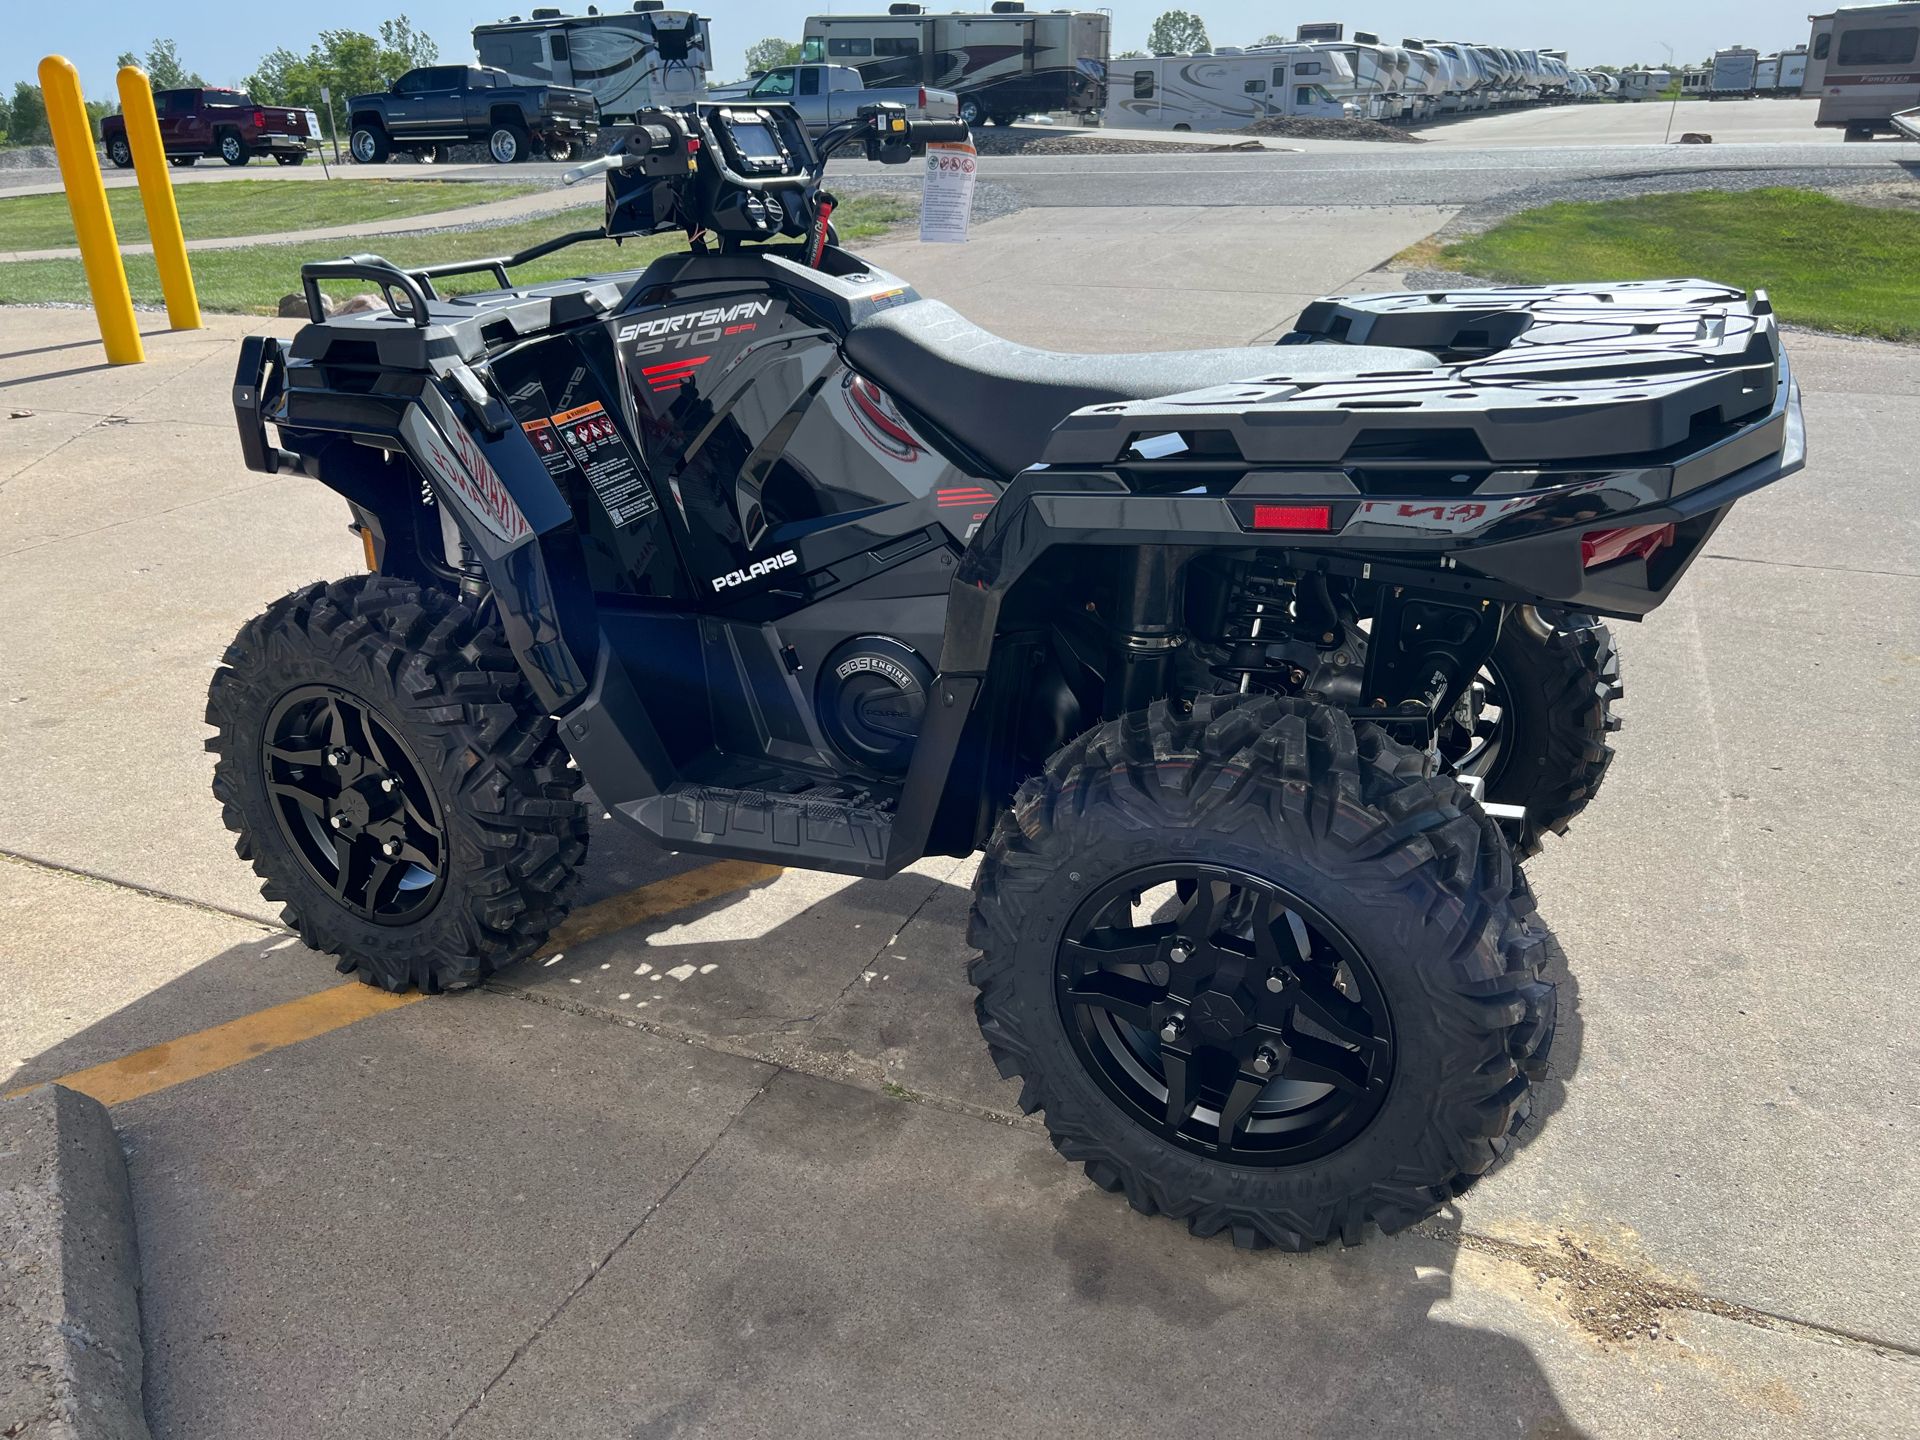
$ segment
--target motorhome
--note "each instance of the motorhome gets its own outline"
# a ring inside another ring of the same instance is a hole
[[[1893,123],[1893,115],[1920,106],[1920,2],[1841,8],[1827,16],[1815,16],[1805,93],[1818,95],[1821,101],[1815,123],[1818,127],[1843,129],[1848,140],[1867,140],[1880,133],[1902,133]]]
[[[664,8],[663,0],[639,0],[630,11],[601,13],[592,5],[585,16],[566,15],[557,9],[532,9],[527,20],[519,17],[476,27],[471,36],[480,64],[507,72],[515,83],[560,85],[586,90],[596,98],[603,123],[629,121],[646,108],[693,103],[705,98],[710,54],[709,21],[691,12]]]
[[[1347,119],[1357,113],[1352,103],[1337,99],[1333,89],[1351,79],[1342,60],[1311,47],[1283,46],[1194,56],[1145,57],[1116,60],[1110,66],[1104,123],[1110,127],[1205,132],[1234,130],[1273,116]]]
[[[847,65],[859,70],[867,86],[926,85],[954,91],[960,98],[960,114],[969,124],[1008,123],[1028,113],[1060,112],[1099,115],[1106,107],[1111,17],[1106,12],[1057,10],[1029,13],[1021,0],[996,0],[989,12],[935,13],[919,3],[894,3],[885,14],[810,15],[803,24],[802,61]]]

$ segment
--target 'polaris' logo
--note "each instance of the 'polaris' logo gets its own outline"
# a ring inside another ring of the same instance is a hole
[[[626,325],[619,330],[617,338],[620,343],[626,343],[643,336],[660,337],[677,334],[686,330],[728,325],[740,320],[760,318],[770,314],[772,300],[742,301],[731,306],[678,314]]]
[[[712,579],[711,583],[717,592],[743,584],[799,563],[795,551],[789,550],[778,555],[754,562],[749,566]]]

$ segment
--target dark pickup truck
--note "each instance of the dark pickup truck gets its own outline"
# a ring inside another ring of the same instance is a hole
[[[193,165],[201,157],[218,156],[231,166],[242,166],[255,157],[269,155],[284,165],[302,164],[320,132],[312,111],[260,105],[243,91],[214,88],[190,88],[157,91],[154,98],[162,145],[170,162],[177,166]],[[103,117],[100,137],[110,162],[122,169],[131,168],[133,158],[121,114]]]
[[[439,158],[448,143],[481,142],[496,162],[511,163],[526,159],[537,149],[550,159],[563,162],[594,142],[598,133],[598,108],[590,92],[559,86],[514,84],[504,71],[472,66],[435,66],[411,70],[399,78],[388,93],[357,96],[349,100],[352,159],[367,164],[384,162],[394,152],[411,153],[428,162]]]

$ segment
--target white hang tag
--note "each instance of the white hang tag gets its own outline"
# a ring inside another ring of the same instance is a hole
[[[977,153],[971,141],[958,143],[934,143],[927,146],[920,233],[920,240],[926,243],[963,243],[968,240],[972,200],[977,176]]]

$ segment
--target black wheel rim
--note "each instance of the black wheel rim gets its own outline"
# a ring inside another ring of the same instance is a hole
[[[337,687],[310,684],[288,692],[273,708],[263,733],[261,761],[268,794],[282,835],[308,874],[345,909],[366,920],[395,926],[422,919],[438,899],[444,882],[447,848],[440,806],[423,769],[407,742],[364,699]]]
[[[1440,756],[1451,773],[1478,775],[1491,791],[1505,772],[1512,751],[1513,707],[1509,689],[1492,663],[1483,667],[1440,732],[1439,741]]]
[[[1188,862],[1150,867],[1111,879],[1078,907],[1059,942],[1055,992],[1070,1039],[1093,1078],[1142,1127],[1185,1149],[1237,1165],[1272,1168],[1302,1164],[1351,1144],[1376,1117],[1389,1089],[1395,1059],[1390,1016],[1378,982],[1357,949],[1321,913],[1272,882],[1234,869]]]

